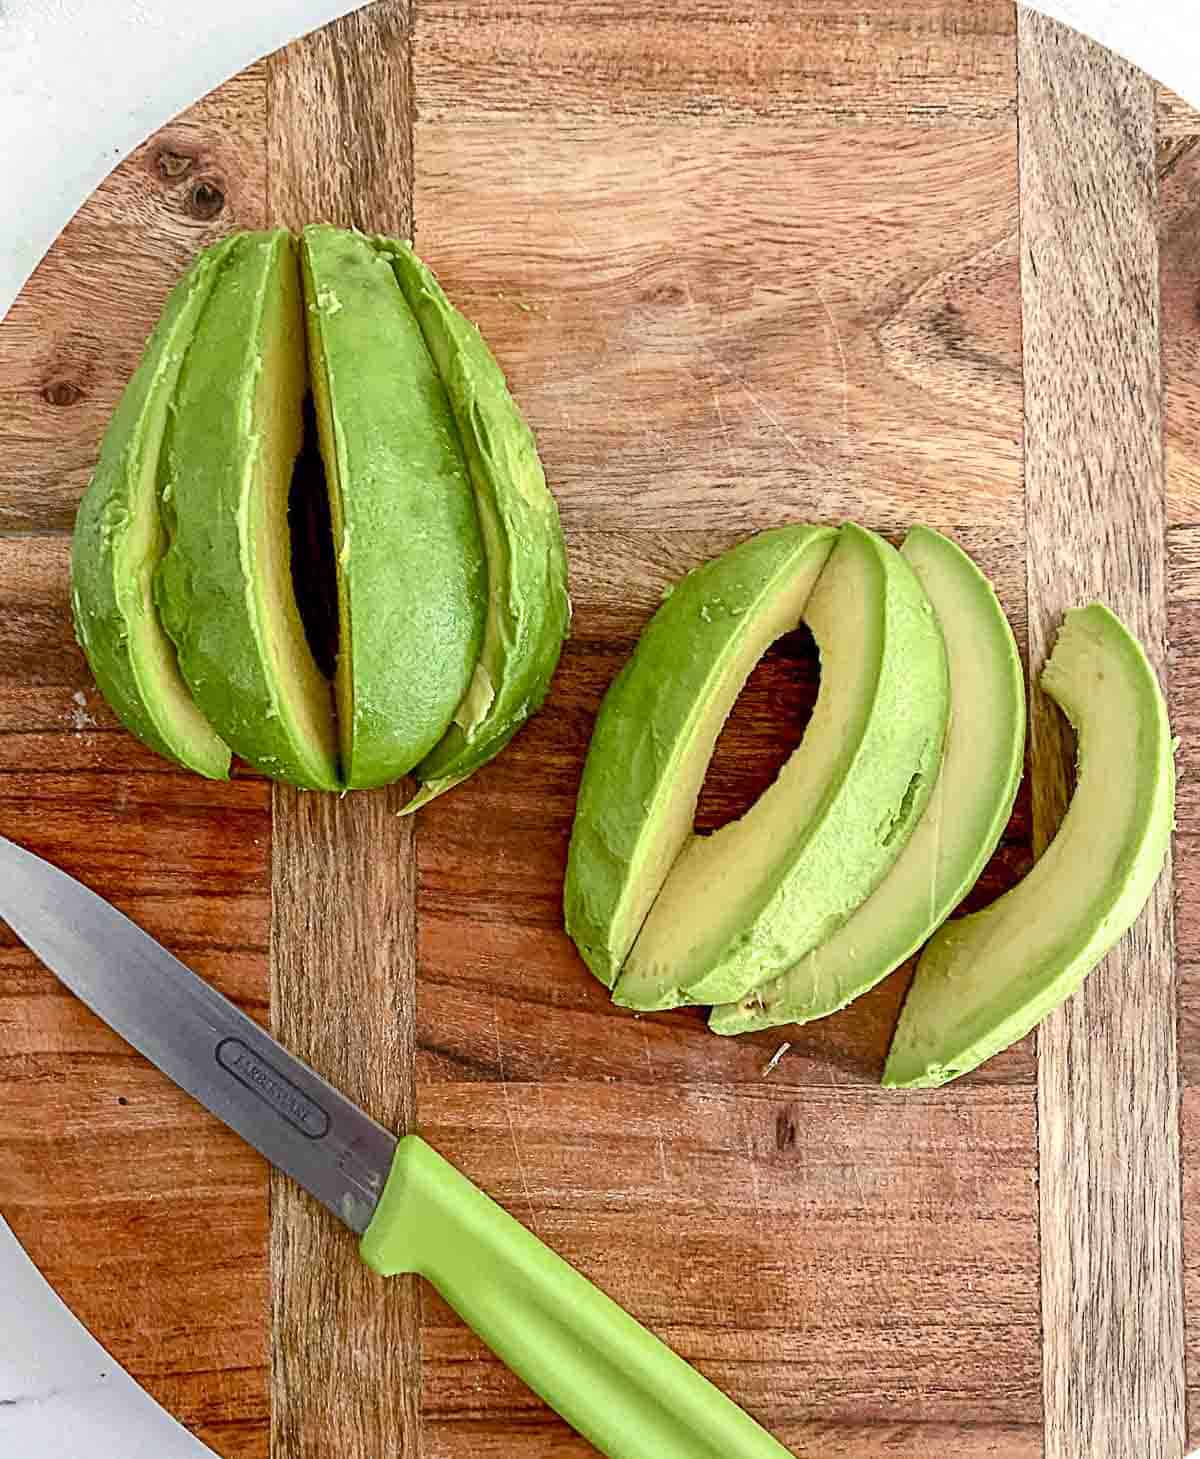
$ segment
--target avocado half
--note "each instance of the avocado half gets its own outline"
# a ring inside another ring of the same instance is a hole
[[[389,262],[421,330],[448,397],[474,491],[487,567],[487,604],[481,649],[469,684],[445,733],[414,771],[423,785],[404,809],[409,814],[468,777],[499,752],[544,701],[570,622],[565,547],[556,502],[547,485],[534,439],[508,389],[505,377],[476,327],[450,304],[434,275],[407,244],[379,238],[374,245]]]
[[[306,787],[332,789],[340,787],[331,692],[309,649],[295,599],[291,572],[288,506],[293,466],[302,442],[306,377],[303,311],[294,240],[286,230],[241,235],[212,289],[178,379],[160,474],[161,510],[170,543],[157,570],[155,593],[162,622],[177,647],[179,665],[196,704],[231,748],[256,769]]]
[[[800,1023],[827,1016],[859,997],[908,959],[941,925],[975,883],[999,841],[1010,816],[1022,773],[1026,717],[1023,668],[1011,628],[991,585],[963,550],[935,531],[919,525],[908,533],[901,550],[931,601],[942,630],[949,668],[950,712],[941,765],[925,811],[889,874],[849,920],[790,970],[736,1002],[715,1007],[708,1023],[717,1034],[735,1034],[791,1022]]]
[[[97,466],[79,507],[72,549],[72,602],[77,637],[103,696],[129,730],[154,750],[210,779],[228,779],[231,757],[229,748],[195,702],[181,674],[174,644],[162,627],[153,598],[154,576],[166,545],[158,499],[158,474],[170,407],[184,359],[215,283],[238,247],[237,238],[225,240],[201,254],[175,288],[106,432]]]
[[[366,236],[321,225],[305,228],[301,241],[312,388],[330,500],[337,566],[340,643],[335,677],[343,778],[350,789],[394,782],[414,768],[441,740],[472,682],[483,636],[487,583],[475,499],[450,401],[418,324],[388,260]]]
[[[1139,643],[1104,605],[1098,603],[1069,612],[1041,679],[1043,689],[1064,711],[1077,735],[1077,788],[1055,837],[1024,880],[982,911],[946,923],[925,948],[887,1057],[883,1083],[890,1087],[935,1087],[962,1075],[1025,1035],[1076,988],[1138,916],[1162,870],[1173,825],[1175,770],[1166,706],[1155,675]]]
[[[763,532],[691,572],[672,591],[644,631],[633,654],[607,692],[598,715],[584,769],[570,845],[564,895],[566,926],[593,974],[611,988],[656,897],[692,830],[697,800],[719,732],[754,665],[773,641],[796,626],[837,536],[833,528],[793,526]]]
[[[745,816],[713,834],[691,840],[667,878],[615,986],[614,1001],[638,1010],[735,1001],[782,972],[835,931],[876,888],[900,855],[929,798],[940,762],[949,704],[946,654],[938,622],[915,573],[897,551],[876,535],[847,523],[803,610],[821,653],[822,683],[805,737],[776,780]]]

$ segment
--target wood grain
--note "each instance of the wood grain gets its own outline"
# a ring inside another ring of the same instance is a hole
[[[1200,1169],[1200,916],[1200,624],[1200,437],[1196,430],[1200,373],[1200,320],[1196,308],[1200,276],[1200,135],[1160,142],[1159,227],[1161,273],[1167,496],[1169,519],[1168,547],[1170,704],[1173,725],[1181,741],[1177,754],[1176,911],[1179,1010],[1178,1043],[1180,1075],[1184,1087],[1180,1118],[1183,1153],[1183,1236],[1188,1388],[1189,1448],[1200,1444],[1200,1325],[1193,1316],[1200,1308],[1200,1222],[1197,1218],[1197,1174]]]
[[[1156,123],[1159,136],[1163,138],[1185,138],[1200,133],[1200,110],[1168,87],[1159,85],[1156,89]]]
[[[1090,154],[1047,151],[1053,109],[1025,118],[1025,225],[1101,274],[1109,320],[1070,266],[1042,279],[1021,350],[1015,11],[1007,0],[821,0],[790,13],[763,4],[611,6],[576,0],[416,0],[410,90],[404,4],[377,5],[236,78],[146,144],[84,207],[0,327],[0,827],[85,878],[240,1002],[392,1125],[412,1118],[414,1048],[421,1122],[441,1149],[753,1408],[798,1453],[832,1459],[1035,1459],[1044,1445],[1039,1315],[1051,1334],[1049,1459],[1116,1459],[1128,1404],[1095,1359],[1125,1326],[1166,1376],[1137,1400],[1167,1428],[1139,1434],[1137,1454],[1171,1459],[1179,1328],[1170,1290],[1121,1325],[1098,1311],[1082,1265],[1076,1313],[1039,1312],[1035,1048],[1032,1038],[936,1099],[883,1097],[875,1081],[907,977],[903,972],[833,1020],[738,1040],[712,1039],[694,1012],[636,1019],[613,1008],[562,935],[558,896],[574,794],[596,705],[668,581],[753,528],[802,517],[852,516],[897,534],[917,515],[956,534],[994,578],[1024,646],[1028,595],[1035,661],[1044,650],[1050,573],[1044,509],[1061,482],[1045,465],[1072,425],[1046,413],[1031,421],[1032,569],[1028,582],[1021,440],[1024,374],[1067,382],[1117,423],[1103,481],[1138,481],[1144,543],[1162,543],[1146,151],[1148,85],[1103,104],[1060,54],[1038,84],[1097,139]],[[69,637],[65,591],[68,529],[104,424],[173,278],[195,249],[233,227],[326,218],[407,233],[414,209],[419,243],[498,352],[537,431],[568,527],[577,621],[547,708],[495,764],[422,814],[414,844],[390,797],[275,796],[274,984],[268,966],[272,792],[255,776],[212,787],[176,772],[136,745],[105,710]],[[510,1377],[432,1294],[373,1284],[332,1222],[283,1184],[269,1226],[264,1166],[85,1014],[20,947],[0,939],[0,1210],[101,1341],[225,1459],[279,1458],[582,1459],[590,1452]],[[1185,1192],[1193,1212],[1200,1159],[1200,861],[1200,764],[1192,731],[1200,687],[1200,324],[1200,119],[1176,97],[1158,92],[1172,717],[1181,734],[1178,863]],[[1099,1121],[1065,1123],[1083,1191],[1134,1074],[1116,1040],[1135,1017],[1161,1034],[1165,1075],[1137,1096],[1164,1120],[1118,1156],[1159,1183],[1104,1191],[1097,1219],[1139,1218],[1170,1177],[1169,1000],[1161,951],[1134,967],[1098,972],[1078,1011],[1094,1047],[1073,1057],[1075,1111],[1094,1080]],[[766,656],[723,734],[700,812],[714,826],[748,804],[799,737],[816,687],[811,648],[795,634]],[[1002,890],[1030,864],[1033,811],[1026,796],[976,898]],[[1053,188],[1081,165],[1128,211],[1103,210],[1088,185],[1074,225],[1051,207]],[[1200,1313],[1200,1221],[1184,1223],[1187,1313]],[[1171,1263],[1178,1229],[1168,1193],[1147,1233]],[[1136,394],[1114,402],[1105,384],[1116,338]],[[1145,625],[1162,645],[1162,560]],[[1191,1383],[1200,1400],[1200,1322],[1191,1322]],[[1111,556],[1128,595],[1144,562]],[[1085,78],[1129,77],[1089,56]],[[1070,1395],[1095,1401],[1091,1436]],[[1076,322],[1063,345],[1048,309]],[[1103,1100],[1101,1062],[1119,1080]]]
[[[491,17],[440,4],[420,7],[415,46],[416,243],[494,346],[536,431],[567,528],[576,618],[548,705],[494,764],[423,814],[419,847],[419,1108],[424,1129],[512,1209],[753,1408],[798,1454],[925,1459],[933,1452],[1029,1459],[1041,1452],[1032,1041],[990,1064],[947,1106],[884,1096],[876,1081],[907,978],[902,973],[835,1019],[736,1040],[714,1039],[696,1010],[639,1019],[613,1007],[564,937],[559,896],[574,797],[598,701],[670,581],[757,526],[850,515],[897,534],[920,515],[959,534],[993,575],[1021,633],[1026,597],[1020,449],[1021,373],[1012,35],[988,55],[1008,77],[1008,105],[986,113],[901,117],[905,100],[878,92],[876,112],[831,124],[832,87],[815,110],[787,85],[754,89],[746,38],[758,27],[782,75],[803,49],[812,68],[836,67],[850,89],[903,52],[916,68],[918,12],[939,42],[961,29],[965,73],[995,8],[894,6],[861,15],[881,57],[857,45],[848,7],[805,7],[805,16],[727,11],[554,6],[523,2]],[[548,1459],[589,1453],[431,1299],[425,1306],[425,1433],[433,1455]],[[707,827],[738,813],[767,782],[800,735],[816,688],[811,646],[791,635],[757,669],[722,738],[699,808]],[[1006,887],[1029,863],[1028,805],[1022,804],[981,895]],[[530,56],[518,94],[498,58]],[[1001,1174],[1018,1148],[1030,1164],[1011,1184]]]
[[[416,42],[423,120],[543,113],[549,92],[559,113],[600,113],[636,119],[646,114],[694,119],[715,114],[748,124],[768,118],[811,125],[992,123],[1014,112],[1013,6],[1005,0],[857,0],[811,0],[801,7],[777,9],[741,0],[733,4],[660,0],[652,6],[593,6],[582,0],[525,0],[490,19],[468,0],[426,0],[419,6]],[[473,78],[465,94],[453,81],[457,73]]]
[[[0,328],[0,411],[4,448],[0,456],[0,530],[68,530],[95,460],[99,440],[169,291],[196,251],[233,229],[263,226],[266,158],[263,130],[265,72],[260,65],[239,75],[154,136],[115,171],[79,211],[29,281]]]
[[[1171,526],[1189,526],[1200,522],[1200,318],[1197,313],[1200,296],[1200,126],[1194,136],[1160,142],[1159,236],[1163,349],[1166,471],[1168,520]]]
[[[0,924],[0,1209],[41,1269],[83,1322],[156,1398],[227,1459],[266,1459],[266,1168],[247,1148],[99,1022]],[[101,701],[71,634],[68,588],[68,538],[25,534],[0,538],[0,828],[110,899],[257,1019],[267,1017],[266,954],[269,924],[269,790],[254,777],[215,786],[170,766],[128,736]]]
[[[1146,76],[1068,29],[1024,9],[1018,22],[1030,657],[1035,670],[1045,660],[1065,608],[1100,597],[1130,626],[1166,675],[1165,522],[1159,353],[1154,96]],[[1047,1459],[1183,1455],[1185,1425],[1178,1105],[1171,881],[1167,872],[1140,922],[1074,999],[1043,1025],[1039,1045],[1039,1125]],[[1034,695],[1032,723],[1034,844],[1047,843],[1066,803],[1069,747],[1060,719],[1043,695]]]
[[[279,788],[273,801],[272,1027],[279,1039],[388,1127],[404,1131],[414,1119],[415,884],[412,822],[396,817],[405,797],[399,788],[338,798]],[[272,1459],[313,1459],[333,1453],[352,1459],[419,1455],[420,1328],[414,1279],[382,1283],[367,1272],[345,1230],[278,1172],[271,1184],[272,1394]],[[411,229],[411,104],[407,0],[385,0],[277,53],[268,63],[268,213],[273,221],[297,228],[317,219],[404,236]]]
[[[883,1100],[876,1089],[811,1089],[785,1080],[739,1087],[698,1081],[450,1084],[422,1090],[423,1125],[475,1179],[773,1429],[799,1455],[973,1453],[1023,1459],[1039,1456],[1036,1229],[1032,1222],[1033,1088],[961,1089],[935,1105],[919,1098]],[[521,1459],[584,1452],[432,1294],[425,1302],[426,1410],[434,1455],[505,1454]],[[961,1300],[964,1263],[979,1277],[972,1320],[958,1331],[951,1369],[946,1364],[946,1312]],[[970,1153],[987,1149],[986,1169]]]
[[[740,532],[796,519],[853,517],[902,532],[916,510],[941,522],[1020,526],[1020,325],[1016,265],[1016,128],[811,131],[765,122],[751,130],[709,118],[576,119],[556,111],[557,85],[530,115],[474,122],[468,97],[477,80],[462,70],[463,119],[421,119],[417,131],[416,221],[419,243],[453,295],[493,341],[535,428],[568,528],[664,527]]]

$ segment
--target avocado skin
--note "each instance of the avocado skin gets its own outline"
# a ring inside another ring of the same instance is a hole
[[[482,644],[487,583],[476,504],[450,405],[423,336],[387,259],[362,235],[318,224],[304,230],[302,241],[311,376],[327,476],[338,564],[340,634],[337,693],[345,785],[355,789],[391,783],[411,771],[443,737],[471,680]]]
[[[718,831],[708,845],[723,840],[726,865],[720,867],[740,914],[715,923],[705,936],[664,963],[644,961],[649,919],[612,996],[620,1005],[648,1012],[687,1003],[732,1003],[783,972],[842,924],[881,882],[902,851],[931,794],[940,761],[949,708],[947,664],[942,636],[927,597],[908,563],[883,538],[847,522],[804,612],[825,664],[840,636],[841,624],[827,620],[826,583],[832,584],[843,554],[854,553],[881,588],[865,605],[877,615],[870,652],[879,654],[870,694],[852,707],[839,733],[843,744],[818,804],[792,841],[777,852],[768,871],[738,894],[742,866],[729,851],[729,837],[750,834],[740,821]],[[779,795],[791,769],[811,745],[803,743],[764,797]],[[714,856],[696,843],[679,861],[671,877],[688,876],[687,855]],[[819,731],[823,709],[820,697],[805,739]],[[761,811],[762,797],[742,821]]]
[[[990,583],[961,548],[930,528],[915,526],[906,537],[900,554],[912,563],[934,605],[946,639],[951,675],[950,719],[941,770],[925,812],[903,852],[878,889],[847,922],[792,969],[737,1002],[717,1005],[708,1019],[711,1031],[728,1036],[787,1023],[803,1023],[830,1015],[862,995],[911,957],[970,891],[996,847],[1009,820],[1022,774],[1026,718],[1023,667],[1011,628]],[[996,745],[996,762],[980,764],[978,729],[963,728],[957,741],[955,652],[986,666],[995,694],[984,707]],[[949,800],[943,781],[951,761],[963,771],[970,756],[971,785],[959,788],[960,801]],[[969,600],[970,619],[964,627],[948,622],[938,603],[957,604]],[[955,818],[952,833],[944,831],[947,817]],[[954,859],[942,859],[948,847]]]
[[[156,576],[156,597],[163,624],[175,642],[182,671],[197,702],[237,754],[263,773],[309,788],[339,789],[335,756],[332,752],[332,702],[323,679],[330,744],[314,744],[296,734],[284,686],[263,637],[264,623],[258,596],[263,577],[252,542],[251,508],[260,465],[267,454],[266,423],[258,417],[260,377],[272,375],[272,362],[264,359],[262,333],[269,318],[275,284],[282,286],[284,314],[294,310],[302,361],[303,330],[294,244],[287,230],[242,234],[208,304],[181,373],[160,483],[162,512],[171,542]],[[294,461],[301,442],[303,383],[294,387],[278,426],[284,455]]]
[[[1167,708],[1158,680],[1139,642],[1103,603],[1069,611],[1041,678],[1041,687],[1065,714],[1077,735],[1077,785],[1058,832],[1025,878],[984,909],[945,923],[923,952],[887,1056],[882,1082],[888,1088],[937,1088],[963,1075],[1025,1036],[1070,996],[1137,919],[1163,870],[1174,825],[1176,770]],[[1090,805],[1113,802],[1112,776],[1098,780],[1089,769],[1091,742],[1105,731],[1077,700],[1073,658],[1081,639],[1099,648],[1107,659],[1100,676],[1111,686],[1124,673],[1134,705],[1114,703],[1110,686],[1103,715],[1138,714],[1135,755],[1126,771],[1133,784],[1128,833],[1111,867],[1093,864],[1094,837],[1077,830]],[[1001,962],[1014,941],[1005,931],[1035,926],[1050,917],[1051,952],[1040,961],[1005,970]],[[990,974],[989,1007],[973,1011],[960,995],[964,973],[977,974]],[[1085,904],[1073,908],[1074,926],[1055,918],[1055,884],[1068,895],[1083,886],[1088,894]],[[1073,846],[1087,863],[1082,869],[1061,854]]]
[[[583,774],[571,838],[564,894],[566,927],[591,971],[607,988],[614,985],[640,927],[640,918],[623,927],[620,912],[630,882],[630,866],[662,796],[669,795],[683,738],[711,696],[734,644],[742,638],[754,607],[801,556],[814,550],[827,555],[837,536],[835,529],[791,526],[764,531],[692,571],[674,587],[643,632],[634,651],[606,693],[595,724]],[[670,849],[664,876],[682,845]],[[657,892],[658,886],[648,889],[647,904]]]
[[[128,730],[154,751],[210,779],[228,779],[232,755],[210,727],[197,738],[172,719],[155,684],[142,682],[131,641],[139,617],[156,611],[142,572],[152,572],[157,562],[153,553],[136,578],[130,576],[121,550],[141,491],[148,490],[156,497],[151,510],[158,514],[156,477],[162,441],[147,440],[149,414],[170,408],[161,397],[173,393],[181,364],[215,281],[237,242],[226,238],[200,255],[172,292],[107,429],[95,472],[81,501],[76,520],[71,562],[72,606],[76,636],[104,698]]]
[[[408,814],[464,780],[502,750],[545,699],[570,623],[566,553],[556,502],[547,485],[534,438],[509,391],[505,377],[477,328],[450,304],[433,273],[406,243],[377,237],[375,247],[387,258],[416,318],[447,393],[471,477],[487,560],[488,610],[477,673],[446,734],[415,769],[423,787],[404,809]],[[480,693],[491,700],[478,709],[473,702]]]

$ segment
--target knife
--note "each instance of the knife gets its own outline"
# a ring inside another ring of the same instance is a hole
[[[577,1431],[611,1459],[789,1459],[789,1452],[717,1388],[503,1210],[416,1134],[396,1139],[111,905],[54,866],[0,836],[0,914],[15,933],[78,998],[158,1068],[316,1198],[360,1238],[360,1256],[381,1277],[413,1272],[425,1277],[498,1357]]]

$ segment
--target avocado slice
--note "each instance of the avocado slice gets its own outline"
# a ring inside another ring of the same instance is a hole
[[[674,866],[636,941],[614,992],[615,1002],[645,1011],[691,1002],[732,1002],[778,975],[836,930],[875,889],[899,856],[924,809],[938,771],[948,712],[947,664],[942,635],[928,599],[912,569],[893,547],[871,533],[847,523],[803,611],[823,660],[821,688],[805,737],[776,780],[745,816],[713,834],[692,840]]]
[[[169,407],[185,355],[215,282],[237,242],[225,239],[200,255],[172,293],[104,437],[97,467],[78,510],[72,552],[72,599],[76,634],[103,696],[129,730],[157,752],[211,779],[228,779],[231,752],[194,701],[179,669],[174,643],[163,630],[153,599],[153,577],[167,542],[159,513],[157,477]]]
[[[754,665],[773,641],[796,625],[838,535],[831,527],[791,526],[762,532],[691,572],[671,592],[644,631],[633,654],[607,692],[597,718],[583,773],[570,845],[564,897],[567,929],[593,974],[611,988],[654,901],[691,832],[699,793],[720,730]]]
[[[908,533],[901,550],[927,593],[943,631],[949,670],[951,707],[940,770],[926,809],[890,873],[848,921],[789,971],[735,1002],[715,1007],[708,1024],[718,1034],[735,1034],[791,1022],[801,1023],[829,1015],[860,996],[908,959],[945,920],[975,883],[999,841],[1010,816],[1022,773],[1026,718],[1023,668],[1011,629],[989,581],[959,547],[929,527],[917,526]]]
[[[470,474],[486,557],[488,594],[482,646],[470,683],[444,736],[414,771],[423,785],[402,812],[409,814],[461,782],[497,754],[544,701],[570,621],[565,547],[556,502],[547,485],[533,435],[509,392],[504,375],[476,327],[450,304],[433,273],[406,243],[378,237],[374,245],[389,262],[418,323],[446,390]]]
[[[389,261],[362,235],[321,225],[305,228],[301,245],[314,402],[327,481],[338,566],[339,644],[336,690],[343,770],[347,787],[371,787],[395,781],[413,769],[443,737],[472,680],[482,641],[487,589],[484,558],[474,494],[446,391]]]
[[[965,1073],[1024,1036],[1073,991],[1138,917],[1162,869],[1173,826],[1175,767],[1166,706],[1155,675],[1139,643],[1104,604],[1069,611],[1041,678],[1042,689],[1060,706],[1077,733],[1077,788],[1056,836],[1025,878],[984,910],[946,923],[923,952],[888,1054],[882,1083],[893,1088],[937,1087]]]
[[[156,575],[156,596],[163,623],[175,643],[181,670],[197,704],[236,754],[264,773],[308,787],[334,789],[339,783],[331,690],[309,651],[293,590],[288,509],[292,469],[302,441],[302,409],[306,387],[303,311],[294,241],[288,231],[242,234],[214,286],[180,373],[160,476],[160,501],[170,543]]]

